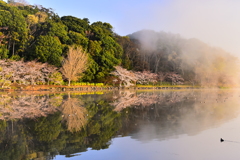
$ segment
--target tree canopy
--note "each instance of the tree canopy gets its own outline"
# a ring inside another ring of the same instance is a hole
[[[36,60],[49,63],[58,67],[61,67],[61,61],[66,55],[70,46],[74,45],[78,45],[89,53],[89,60],[90,64],[83,77],[83,80],[92,81],[99,81],[109,74],[113,70],[115,66],[120,64],[123,50],[116,40],[115,35],[110,24],[105,22],[95,22],[91,24],[87,18],[83,18],[83,19],[71,16],[66,16],[60,17],[50,9],[42,6],[34,6],[26,4],[22,5],[13,5],[16,1],[10,1],[7,3],[0,0],[0,40],[1,44],[0,51],[1,58],[8,58],[13,57],[13,59]]]
[[[60,68],[62,64],[62,60],[67,56],[68,51],[71,46],[77,46],[82,48],[88,54],[89,64],[80,81],[102,82],[113,75],[109,74],[116,69],[114,68],[119,65],[129,70],[140,71],[149,71],[156,74],[169,73],[181,75],[187,83],[197,83],[201,85],[222,85],[228,83],[238,83],[238,67],[237,65],[238,61],[235,57],[221,49],[212,47],[196,39],[185,39],[175,34],[145,30],[139,31],[126,36],[121,36],[114,33],[113,27],[110,23],[98,21],[91,23],[88,18],[80,18],[72,16],[66,16],[60,17],[50,8],[46,8],[42,6],[29,5],[23,1],[8,1],[8,3],[1,0],[0,3],[0,59],[8,59],[29,61],[36,60],[44,63],[48,63]],[[212,78],[212,74],[217,78]]]

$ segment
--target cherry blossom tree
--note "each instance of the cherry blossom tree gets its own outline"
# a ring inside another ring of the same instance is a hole
[[[178,74],[173,72],[167,72],[166,75],[165,80],[172,83],[172,85],[181,84],[183,84],[184,80],[181,75]]]
[[[24,62],[22,61],[0,60],[0,81],[2,88],[7,84],[11,83],[28,84],[35,85],[38,83],[45,84],[50,81],[55,81],[60,84],[62,79],[53,75],[57,73],[57,69],[57,68],[53,66],[46,63],[42,63],[34,61]],[[58,73],[58,74],[62,75],[59,72]]]
[[[116,66],[115,68],[116,70],[111,73],[116,76],[120,79],[120,80],[122,84],[127,87],[135,85],[136,83],[141,84],[148,84],[149,82],[153,83],[157,82],[157,74],[153,73],[149,72],[151,71],[147,71],[139,72],[129,71],[119,66]]]
[[[167,73],[162,72],[158,72],[157,76],[158,74],[158,78],[157,78],[159,82],[160,80],[160,82],[162,86],[162,82],[165,80],[166,74]]]

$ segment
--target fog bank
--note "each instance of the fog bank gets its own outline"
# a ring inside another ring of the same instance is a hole
[[[164,1],[152,1],[144,7],[137,7],[140,5],[136,3],[136,7],[128,8],[125,9],[126,13],[126,19],[120,21],[122,29],[120,28],[116,31],[124,32],[129,34],[138,30],[145,29],[152,29],[156,31],[162,31],[180,34],[185,38],[197,38],[203,41],[209,45],[216,47],[220,47],[227,51],[232,53],[240,57],[240,29],[240,16],[239,11],[240,1],[228,0],[205,0],[201,1],[193,0],[171,0],[166,2]]]

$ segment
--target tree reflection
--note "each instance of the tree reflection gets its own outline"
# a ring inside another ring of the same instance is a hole
[[[169,105],[184,101],[187,97],[191,96],[191,93],[187,92],[175,92],[177,91],[171,92],[143,92],[137,93],[133,91],[127,91],[121,92],[121,91],[114,95],[115,99],[115,101],[110,105],[112,105],[116,108],[113,110],[118,111],[120,111],[128,107],[141,106],[145,107],[150,106],[154,104],[162,104]]]
[[[30,107],[30,104],[37,103],[37,99],[40,103],[35,107],[41,111],[45,108],[55,106],[55,113],[48,112],[48,115],[40,116],[35,115],[34,118],[23,118],[17,119],[17,116],[14,116],[15,121],[0,121],[0,144],[2,151],[0,155],[0,159],[33,159],[40,158],[53,159],[56,155],[61,154],[67,157],[75,156],[77,152],[85,152],[89,147],[93,149],[104,149],[109,147],[111,138],[115,136],[117,132],[121,127],[121,113],[114,111],[114,107],[109,104],[110,98],[105,99],[101,96],[79,95],[60,94],[56,95],[42,95],[39,97],[35,95],[28,96],[24,95],[18,104],[18,107]],[[6,96],[11,105],[17,98],[18,100],[21,96],[16,97]],[[19,151],[13,153],[12,148],[15,147]],[[23,143],[16,145],[16,140]],[[21,138],[17,135],[21,132]],[[22,116],[27,113],[21,112]],[[16,109],[17,106],[12,108]],[[4,147],[6,146],[12,146],[10,147]]]
[[[133,138],[139,139],[141,135],[137,136],[140,130],[145,130],[140,126],[146,126],[149,124],[154,128],[148,129],[140,134],[149,134],[156,137],[149,137],[149,140],[154,139],[160,139],[158,140],[166,139],[177,136],[183,134],[194,135],[213,126],[215,127],[220,125],[233,118],[238,116],[240,110],[239,105],[240,104],[238,91],[216,90],[203,91],[205,92],[200,91],[188,92],[175,92],[177,91],[162,94],[159,98],[156,98],[156,102],[147,106],[143,103],[139,105],[133,105],[127,108],[122,107],[123,126],[120,131],[121,135],[136,134]],[[160,98],[160,97],[164,97],[164,99]]]
[[[27,144],[25,136],[23,132],[23,126],[21,125],[16,126],[15,123],[16,122],[8,122],[8,124],[4,124],[6,122],[2,121],[1,122],[1,123],[5,125],[4,126],[0,131],[1,138],[0,149],[0,158],[5,160],[22,159],[27,151],[25,146]],[[14,125],[14,128],[11,127]],[[13,123],[15,124],[10,124]]]
[[[70,93],[68,93],[68,98],[64,100],[61,106],[61,111],[63,115],[62,116],[64,121],[66,121],[67,129],[71,132],[76,132],[81,130],[81,128],[85,126],[87,122],[86,115],[87,117],[87,112],[86,108],[82,107],[84,103],[77,98],[71,98]]]
[[[8,160],[37,159],[53,159],[57,155],[64,155],[70,157],[79,155],[75,153],[85,152],[89,147],[95,150],[106,149],[111,145],[111,139],[119,135],[124,136],[131,134],[132,138],[140,139],[137,134],[142,129],[141,126],[149,123],[154,124],[154,130],[146,130],[157,137],[152,137],[160,140],[181,134],[196,134],[213,125],[218,125],[234,117],[238,114],[239,95],[229,92],[218,91],[212,92],[188,91],[137,92],[123,92],[110,93],[103,95],[99,95],[63,94],[33,95],[28,96],[24,95],[16,96],[5,95],[0,102],[3,117],[0,121],[0,159]],[[26,115],[26,119],[22,117],[32,111],[31,106],[36,104],[39,115],[30,116]],[[191,128],[192,125],[199,126],[193,130]],[[7,112],[4,108],[13,108]],[[21,113],[13,113],[18,109]],[[5,116],[10,120],[4,120]],[[22,111],[30,109],[25,113]],[[212,123],[204,123],[209,121]]]
[[[35,122],[32,121],[29,125],[30,129],[29,132],[33,135],[35,139],[41,142],[50,142],[56,139],[59,135],[61,131],[62,126],[61,125],[61,119],[60,112],[56,112],[56,113],[50,116],[44,117],[40,117],[36,119],[35,118]]]
[[[48,114],[56,112],[58,106],[55,105],[58,100],[59,102],[58,96],[53,96],[48,94],[44,95],[37,95],[33,94],[27,95],[14,95],[8,94],[10,95],[1,95],[0,98],[0,119],[6,119],[4,120],[12,119],[33,118],[44,116],[47,116]]]
[[[115,136],[117,132],[121,127],[121,117],[120,119],[121,114],[114,111],[114,107],[109,104],[110,103],[103,100],[100,100],[95,103],[91,103],[91,101],[88,105],[87,108],[91,114],[90,115],[87,127],[88,141],[91,146],[92,149],[96,149],[96,150],[108,148],[110,144],[109,142],[113,136]]]

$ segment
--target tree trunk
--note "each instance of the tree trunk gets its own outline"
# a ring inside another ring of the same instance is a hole
[[[70,84],[71,80],[69,78],[68,80],[68,86],[70,86]]]
[[[15,42],[14,40],[13,45],[12,56],[14,56],[15,52]]]
[[[158,68],[161,57],[161,55],[156,55],[155,60],[156,58],[155,65],[155,73],[159,72],[158,71]]]

